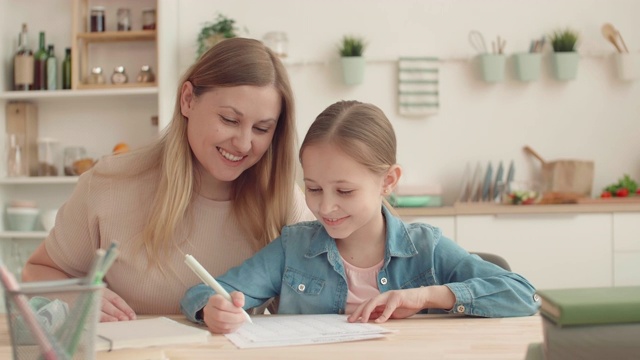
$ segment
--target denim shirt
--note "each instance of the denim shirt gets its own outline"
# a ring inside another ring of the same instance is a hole
[[[423,223],[406,224],[391,214],[383,205],[382,210],[387,225],[385,258],[377,280],[380,294],[390,290],[407,289],[435,285],[446,285],[456,297],[455,305],[449,310],[430,309],[423,312],[450,312],[485,317],[507,317],[532,315],[538,310],[538,303],[534,298],[535,288],[523,277],[470,254],[454,242],[442,235],[439,229]],[[248,260],[217,278],[218,282],[229,292],[237,290],[245,294],[245,309],[256,307],[273,297],[280,296],[278,314],[306,314],[345,313],[348,290],[344,266],[335,242],[318,221],[309,221],[284,227],[280,236]],[[215,292],[205,284],[199,284],[189,289],[181,301],[181,309],[187,318],[197,323],[196,313],[205,306],[209,299]]]

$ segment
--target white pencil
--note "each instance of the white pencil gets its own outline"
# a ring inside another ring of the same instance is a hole
[[[209,286],[218,294],[222,295],[228,301],[232,302],[231,296],[208,272],[192,255],[186,254],[185,257],[185,262],[191,269],[203,282]],[[243,309],[243,312],[247,320],[251,323],[253,323],[248,313]]]

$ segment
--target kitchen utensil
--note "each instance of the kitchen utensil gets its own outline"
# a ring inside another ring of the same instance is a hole
[[[469,32],[468,38],[469,42],[474,49],[480,54],[485,54],[489,51],[487,51],[486,43],[484,37],[479,31],[473,30]]]
[[[576,194],[583,196],[591,196],[594,173],[594,165],[593,161],[574,160],[559,160],[548,162],[530,147],[525,145],[524,151],[538,159],[542,165],[542,190],[545,192],[551,192],[566,193],[573,196]]]
[[[508,170],[504,186],[503,191],[509,191],[510,189],[510,183],[514,180],[515,172],[515,168],[513,160],[511,160]]]
[[[478,162],[475,169],[474,174],[472,178],[471,184],[470,195],[467,201],[474,202],[479,201],[481,197],[481,193],[482,175],[483,171],[482,166],[480,162]]]
[[[619,44],[618,44],[617,40],[619,36],[619,33],[612,24],[608,23],[606,23],[601,27],[602,35],[611,43],[612,43],[619,53],[622,53],[623,51]]]
[[[468,198],[470,193],[471,167],[469,162],[468,161],[463,172],[461,185],[458,197],[458,202],[464,202],[468,201]]]
[[[504,184],[502,179],[503,177],[504,168],[503,163],[504,162],[500,161],[496,174],[494,182],[491,191],[491,200],[495,200],[499,198],[502,189],[500,188],[505,185]]]
[[[481,201],[485,201],[489,200],[489,195],[491,184],[492,177],[493,173],[493,168],[491,163],[489,161],[485,174],[484,181],[482,187],[482,192]]]

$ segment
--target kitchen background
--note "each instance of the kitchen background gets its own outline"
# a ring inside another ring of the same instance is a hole
[[[515,161],[517,179],[527,179],[535,176],[540,164],[521,150],[527,143],[549,160],[567,158],[595,160],[594,196],[625,173],[640,178],[640,81],[622,81],[616,75],[612,54],[616,51],[603,37],[600,28],[609,21],[622,33],[631,54],[640,51],[640,25],[635,17],[640,11],[640,2],[629,0],[598,1],[594,0],[481,0],[350,0],[338,2],[283,0],[258,1],[254,0],[217,1],[183,0],[159,0],[159,99],[160,127],[166,125],[172,112],[178,76],[194,61],[197,35],[205,22],[214,20],[219,12],[235,20],[243,35],[260,39],[269,31],[282,31],[288,36],[288,68],[296,95],[300,140],[317,114],[329,104],[342,99],[355,99],[376,104],[383,109],[394,124],[399,142],[398,159],[405,169],[404,184],[442,184],[444,204],[452,204],[457,197],[465,165],[470,165]],[[136,148],[154,137],[155,129],[145,121],[136,126],[124,123],[141,106],[137,103],[156,99],[123,99],[119,100],[122,109],[127,109],[127,117],[115,118],[102,109],[113,105],[96,100],[64,100],[67,106],[52,106],[44,117],[63,118],[70,106],[85,110],[74,112],[73,130],[79,140],[91,131],[95,121],[112,123],[90,149],[95,155],[106,154],[117,141],[126,141]],[[31,47],[35,49],[38,30],[46,31],[48,43],[55,43],[60,61],[65,47],[70,46],[71,22],[50,19],[68,19],[71,6],[65,2],[38,2],[41,6],[16,6],[17,0],[6,0],[0,3],[3,24],[0,28],[4,69],[9,69],[18,31],[25,18],[30,19]],[[560,82],[551,76],[550,45],[544,49],[541,78],[535,82],[522,82],[515,78],[511,53],[528,51],[531,40],[568,26],[580,33],[579,50],[581,55],[577,80]],[[432,116],[410,117],[399,115],[397,108],[397,59],[402,56],[431,56],[439,58],[439,111]],[[498,35],[506,39],[507,71],[504,83],[487,83],[480,79],[473,57],[477,54],[467,39],[470,30],[481,31],[488,46]],[[348,86],[341,82],[337,46],[342,36],[350,34],[364,37],[368,44],[364,54],[367,59],[365,79],[362,85]],[[69,132],[69,126],[56,127],[56,122],[42,122],[41,131],[55,137],[57,132]],[[115,8],[123,1],[91,1]],[[0,79],[7,89],[10,79],[3,70]],[[80,112],[84,118],[92,118],[91,122],[77,118]],[[112,69],[105,68],[107,77]]]
[[[180,0],[177,15],[178,66],[180,73],[191,64],[196,48],[195,40],[203,23],[214,19],[217,12],[235,19],[240,28],[247,28],[249,37],[262,38],[268,31],[281,31],[287,34],[289,42],[290,73],[297,101],[300,139],[317,114],[329,104],[342,99],[355,99],[379,105],[394,124],[399,142],[398,160],[405,169],[404,182],[410,184],[442,184],[444,193],[444,203],[450,204],[456,199],[465,164],[493,162],[494,170],[499,160],[516,162],[516,179],[533,178],[540,164],[522,151],[523,145],[528,144],[549,160],[561,158],[587,159],[595,162],[594,195],[626,173],[640,179],[640,81],[624,82],[617,78],[612,57],[615,50],[601,35],[601,25],[609,21],[622,33],[631,53],[640,51],[640,24],[637,20],[640,2],[631,0],[598,1],[594,0],[400,0],[351,0],[336,2],[284,0],[256,1],[252,0],[220,1]],[[531,40],[568,26],[580,33],[579,51],[581,55],[577,80],[564,82],[552,78],[548,43],[544,53],[541,78],[531,83],[521,82],[515,78],[512,59],[507,60],[507,73],[503,83],[489,84],[481,80],[471,59],[476,53],[467,40],[469,31],[478,29],[484,36],[488,46],[498,35],[506,40],[505,53],[527,52]],[[434,56],[440,58],[440,108],[438,114],[427,117],[403,117],[397,112],[397,59],[401,56]],[[337,45],[344,34],[360,35],[368,41],[365,79],[363,85],[347,86],[341,82]]]

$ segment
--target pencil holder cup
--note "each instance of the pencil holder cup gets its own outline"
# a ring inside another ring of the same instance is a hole
[[[640,75],[640,54],[630,53],[615,53],[614,56],[616,68],[618,76],[621,80],[628,81],[632,81],[637,79]]]
[[[485,82],[503,82],[505,75],[505,70],[506,58],[504,55],[496,54],[484,54],[479,56],[480,67],[482,78]]]
[[[516,75],[519,80],[525,82],[538,80],[540,75],[541,63],[541,53],[518,53],[513,55],[513,57],[515,64]]]
[[[5,289],[6,316],[10,333],[13,356],[13,360],[66,359],[87,359],[92,360],[96,358],[95,344],[96,328],[99,318],[102,294],[105,284],[93,285],[82,284],[82,279],[65,280],[27,283],[20,284],[18,292]]]

